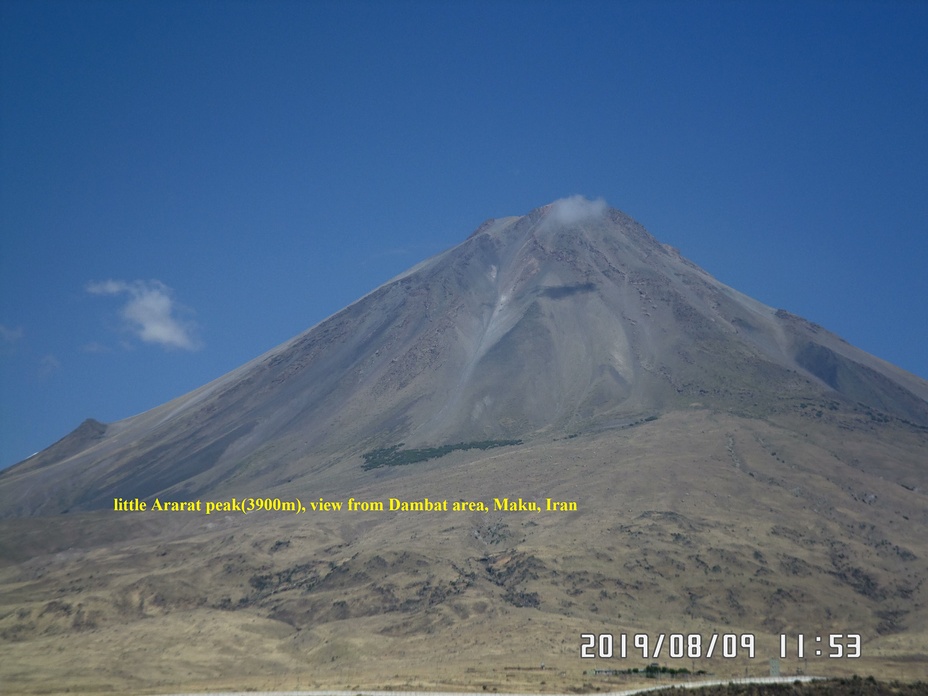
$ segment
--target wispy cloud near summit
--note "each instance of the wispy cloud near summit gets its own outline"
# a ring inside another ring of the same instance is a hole
[[[607,209],[607,203],[601,198],[590,200],[580,194],[560,199],[551,204],[550,216],[553,222],[563,225],[568,225],[601,216]]]
[[[158,344],[170,348],[179,348],[187,350],[195,350],[200,346],[193,336],[196,327],[193,322],[180,319],[177,315],[179,308],[174,299],[174,293],[169,287],[157,280],[145,281],[138,280],[130,282],[113,280],[98,282],[91,282],[85,287],[88,292],[95,295],[127,295],[127,301],[120,312],[129,331],[145,342]]]

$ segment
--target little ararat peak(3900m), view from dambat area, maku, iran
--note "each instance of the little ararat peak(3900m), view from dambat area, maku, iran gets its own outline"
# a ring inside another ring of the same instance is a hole
[[[460,244],[404,272],[288,342],[189,394],[117,423],[86,421],[65,438],[0,475],[0,680],[27,694],[51,685],[87,691],[265,689],[272,673],[275,687],[487,689],[509,692],[586,688],[588,663],[579,658],[580,634],[731,634],[756,636],[757,657],[699,658],[675,666],[738,677],[779,655],[780,637],[860,635],[861,659],[782,659],[781,672],[928,676],[928,499],[928,382],[850,345],[821,326],[758,302],[719,282],[605,203],[574,196],[518,216],[487,220]],[[663,657],[608,666],[642,668]],[[140,667],[131,673],[118,667],[127,659]]]
[[[655,239],[632,219],[604,204],[574,197],[535,210],[524,216],[488,220],[463,243],[410,269],[296,338],[206,386],[141,415],[109,425],[88,421],[66,438],[0,477],[3,514],[45,514],[108,507],[114,497],[195,497],[219,492],[230,483],[262,487],[353,461],[365,451],[387,446],[425,447],[462,442],[565,436],[611,428],[693,404],[750,416],[802,410],[799,403],[821,397],[920,425],[928,425],[927,383],[854,348],[827,331],[785,311],[770,308],[722,284]]]

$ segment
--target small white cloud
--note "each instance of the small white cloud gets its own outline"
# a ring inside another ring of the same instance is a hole
[[[131,285],[124,281],[107,280],[107,281],[87,283],[87,291],[92,294],[109,295],[114,295],[129,291]],[[143,284],[143,281],[135,281],[135,284]],[[157,280],[152,282],[158,283]]]
[[[580,194],[560,199],[552,204],[549,212],[550,220],[561,225],[569,225],[601,216],[607,209],[607,203],[601,198],[590,200]]]
[[[88,292],[95,295],[126,295],[128,299],[120,312],[130,331],[143,341],[158,344],[165,347],[195,350],[200,346],[193,336],[196,327],[192,322],[183,320],[176,315],[183,310],[174,300],[174,293],[169,287],[157,280],[128,282],[124,281],[108,280],[100,282],[91,282],[86,287]]]

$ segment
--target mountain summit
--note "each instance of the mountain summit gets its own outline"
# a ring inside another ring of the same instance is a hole
[[[292,340],[207,385],[148,412],[107,426],[90,420],[68,437],[0,475],[0,507],[4,514],[46,514],[111,505],[113,497],[197,496],[245,485],[269,485],[340,467],[356,467],[362,452],[394,446],[435,447],[462,442],[560,437],[624,426],[680,408],[702,407],[758,416],[798,410],[800,400],[824,394],[842,404],[923,426],[928,425],[928,383],[857,349],[822,328],[785,311],[772,309],[726,286],[653,237],[633,219],[601,202],[572,196],[519,216],[487,220],[460,245],[418,264]]]

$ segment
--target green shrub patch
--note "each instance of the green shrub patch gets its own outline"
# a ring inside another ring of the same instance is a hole
[[[463,443],[449,444],[436,447],[408,449],[400,449],[405,443],[390,446],[369,451],[362,455],[365,461],[363,467],[366,471],[384,466],[394,466],[411,464],[441,457],[455,450],[486,449],[506,446],[521,445],[523,440],[486,440]]]

